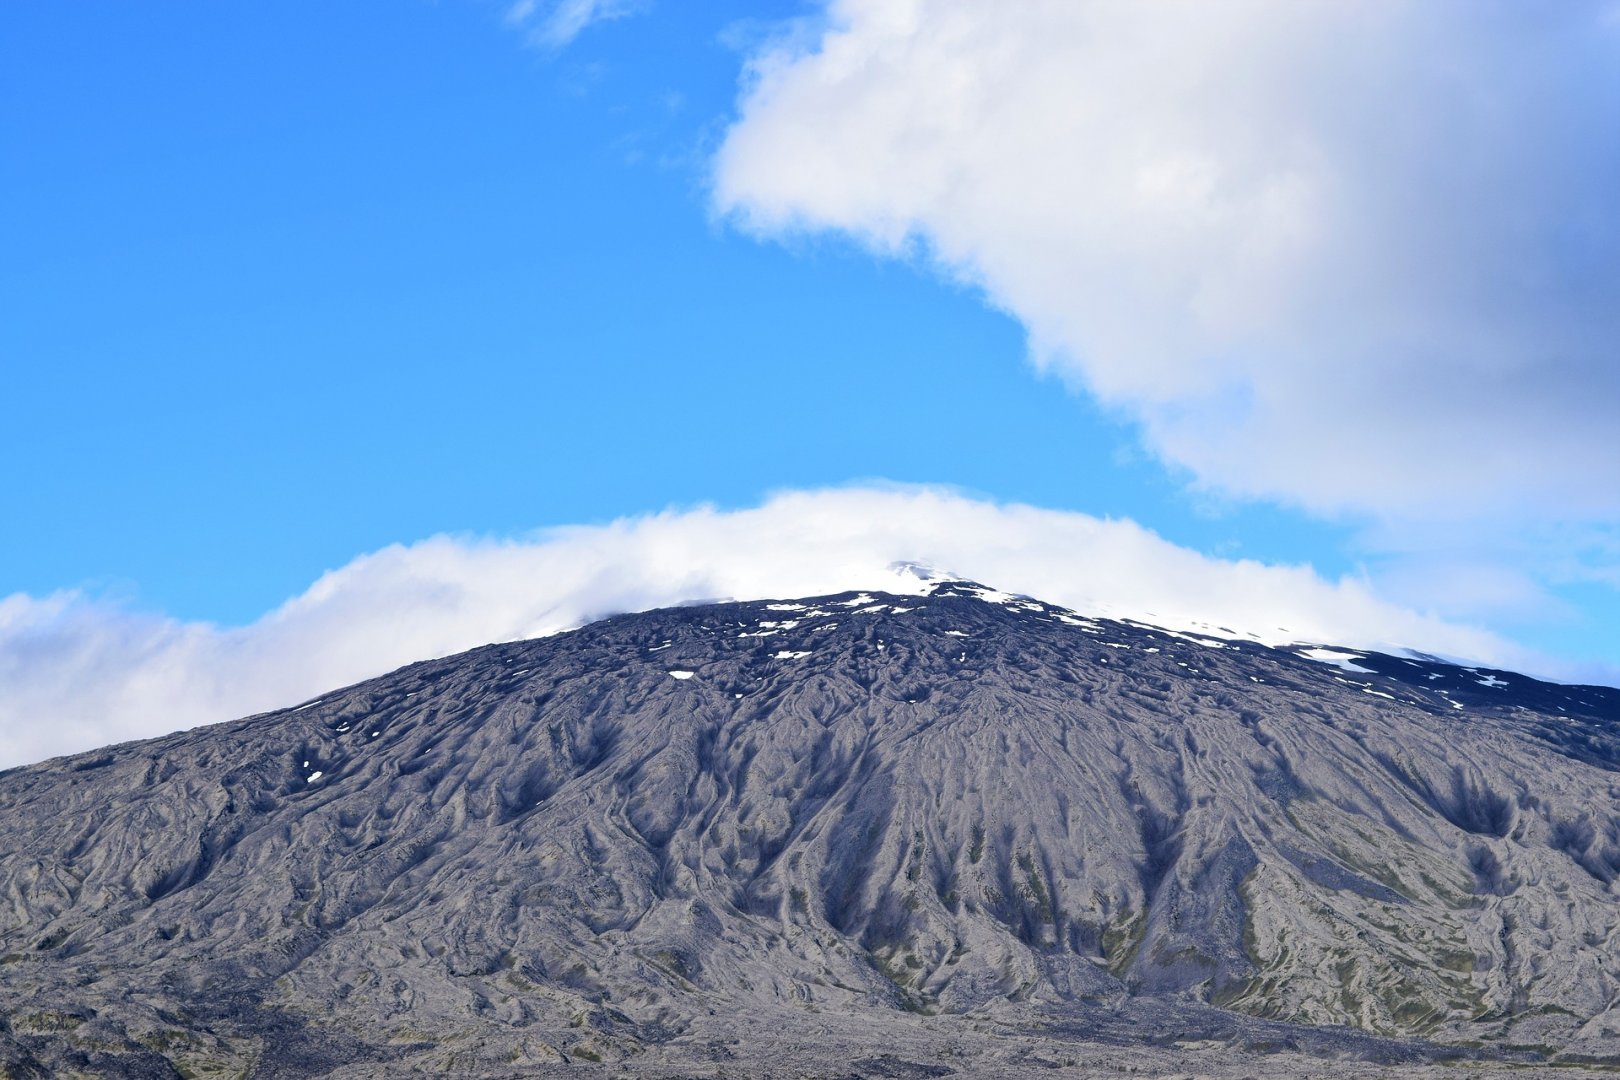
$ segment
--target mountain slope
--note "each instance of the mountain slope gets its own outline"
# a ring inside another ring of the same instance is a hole
[[[298,708],[0,774],[0,970],[9,993],[0,1057],[17,1074],[69,1067],[127,1075],[252,1069],[256,1075],[324,1075],[340,1067],[521,1068],[559,1060],[704,1061],[750,1049],[715,1044],[729,1029],[760,1038],[807,1023],[851,1062],[907,1031],[932,1055],[938,1038],[980,1039],[984,1026],[1067,1043],[1216,1039],[1236,1049],[1289,1045],[1325,1055],[1423,1059],[1469,1042],[1512,1056],[1609,1055],[1619,1046],[1620,694],[1405,658],[1216,641],[1082,616],[966,583],[943,583],[925,597],[854,594],[798,602],[722,604],[616,617],[567,634],[415,665]]]

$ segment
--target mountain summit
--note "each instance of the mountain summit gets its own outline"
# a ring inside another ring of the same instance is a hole
[[[968,582],[919,576],[919,596],[871,593],[687,607],[614,617],[565,634],[417,664],[284,711],[0,773],[0,1068],[15,1076],[324,1076],[406,1071],[532,1076],[551,1067],[644,1075],[1017,1076],[1038,1065],[1171,1070],[1196,1051],[1208,1073],[1362,1075],[1344,1059],[1424,1064],[1462,1057],[1570,1066],[1620,1055],[1620,693],[1405,657],[1305,646],[1281,648],[1091,617]]]

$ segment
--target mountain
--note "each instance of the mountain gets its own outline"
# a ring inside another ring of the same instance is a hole
[[[868,594],[688,607],[613,617],[572,632],[417,664],[287,710],[0,773],[0,1073],[137,1076],[538,1075],[1018,1076],[1039,1065],[1089,1071],[1198,1069],[1207,1075],[1375,1075],[1364,1062],[1402,1063],[1403,1075],[1458,1075],[1452,1060],[1573,1071],[1620,1061],[1620,690],[1560,685],[1425,658],[1237,641],[1094,618],[966,582],[940,581],[921,596]]]

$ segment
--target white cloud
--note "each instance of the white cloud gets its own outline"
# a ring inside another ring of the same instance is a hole
[[[568,44],[593,23],[622,17],[633,12],[637,6],[636,0],[554,0],[548,4],[536,0],[517,0],[507,8],[506,20],[510,25],[529,28],[532,42],[550,48],[560,48]]]
[[[69,593],[38,599],[18,594],[0,603],[0,767],[288,705],[412,661],[569,628],[603,615],[709,598],[791,597],[894,584],[891,562],[916,559],[1006,589],[1086,610],[1147,615],[1164,625],[1199,620],[1272,637],[1368,647],[1407,646],[1521,668],[1536,661],[1495,636],[1392,606],[1356,580],[1325,581],[1306,568],[1212,559],[1176,546],[1135,524],[1021,505],[999,505],[936,489],[856,488],[780,494],[757,508],[728,512],[703,508],[622,520],[606,526],[555,528],[521,540],[497,541],[439,537],[366,555],[322,577],[303,594],[245,628],[222,628],[136,613]]]
[[[884,253],[927,258],[1024,322],[1036,358],[1136,419],[1153,450],[1210,486],[1243,496],[1277,498],[1316,512],[1366,514],[1385,521],[1613,521],[1620,517],[1620,105],[1620,46],[1611,3],[1522,4],[1514,0],[1389,0],[1300,3],[1295,0],[1039,0],[1011,5],[965,0],[828,0],[824,22],[756,52],[736,121],[715,158],[715,205],[746,228],[771,236],[835,230]]]

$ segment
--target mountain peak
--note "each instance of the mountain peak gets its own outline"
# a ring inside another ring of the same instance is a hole
[[[1517,1061],[1531,1042],[1582,1055],[1620,1053],[1607,1025],[1620,962],[1583,944],[1617,932],[1612,894],[1620,869],[1611,780],[1620,767],[1620,693],[1370,652],[1269,646],[1090,616],[924,569],[904,569],[915,590],[722,603],[616,616],[564,634],[423,662],[276,713],[0,773],[0,949],[10,996],[0,1058],[14,1074],[65,1069],[94,1052],[119,1074],[242,1070],[257,1060],[285,1075],[460,1066],[492,1075],[519,1063],[620,1059],[679,1075],[726,1058],[745,1071],[1016,1075],[1033,1057],[1123,1061],[1120,1044],[1216,1043],[1213,1060],[1252,1072],[1252,1047],[1288,1045],[1327,1057],[1417,1061],[1460,1055]],[[1172,1048],[1129,1052],[1175,1072]],[[984,1025],[1010,1025],[1011,1042],[984,1037]],[[1330,1071],[1289,1059],[1278,1074]]]

